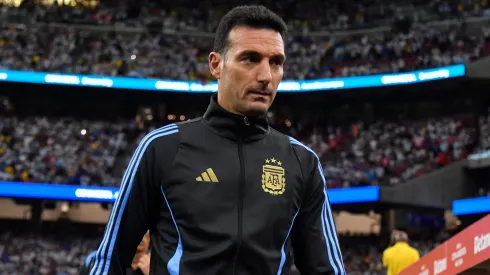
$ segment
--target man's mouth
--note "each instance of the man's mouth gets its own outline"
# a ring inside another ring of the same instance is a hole
[[[257,90],[254,90],[250,91],[250,93],[264,96],[270,96],[271,94],[271,93],[265,90],[263,91]]]

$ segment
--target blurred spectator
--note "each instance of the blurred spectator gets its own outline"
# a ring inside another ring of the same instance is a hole
[[[383,266],[387,268],[388,272],[387,271],[388,275],[397,275],[405,269],[420,259],[420,255],[418,251],[414,248],[409,245],[408,233],[397,230],[393,230],[391,237],[391,246],[386,249],[383,253]]]

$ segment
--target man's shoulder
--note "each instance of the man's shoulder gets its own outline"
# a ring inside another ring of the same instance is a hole
[[[195,119],[169,124],[149,132],[140,142],[144,142],[151,143],[153,147],[163,147],[167,148],[172,145],[178,145],[180,142],[180,136],[182,131],[196,126],[201,119],[200,117]]]
[[[272,137],[273,138],[281,141],[282,142],[286,143],[295,148],[297,147],[302,149],[299,150],[308,150],[309,148],[304,145],[294,138],[290,136],[286,135],[271,127],[270,134]]]
[[[296,139],[290,136],[284,134],[272,128],[271,134],[274,138],[279,139],[283,142],[287,143],[292,149],[298,160],[303,166],[308,167],[312,167],[311,164],[316,166],[316,162],[318,158],[315,152],[310,148],[300,142]]]
[[[286,135],[271,127],[270,126],[269,136],[276,142],[278,142],[283,145],[286,144],[289,146],[291,144],[290,137]]]
[[[419,255],[419,251],[415,248],[413,247],[409,247],[412,254],[417,255]]]
[[[198,118],[190,119],[188,120],[175,123],[177,126],[182,127],[192,127],[197,125],[202,119],[202,117],[196,117]]]
[[[391,246],[389,247],[387,247],[383,252],[384,255],[388,255],[393,251],[393,247]]]
[[[142,138],[140,142],[140,146],[144,146],[146,147],[150,145],[153,147],[157,146],[166,145],[177,137],[179,132],[179,127],[176,123],[172,123],[156,129],[149,132]]]
[[[312,149],[305,145],[301,142],[294,138],[293,137],[282,134],[280,134],[287,138],[290,145],[300,157],[301,158],[306,158],[312,160],[318,160],[318,156],[316,154]]]

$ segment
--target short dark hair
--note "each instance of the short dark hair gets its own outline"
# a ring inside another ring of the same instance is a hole
[[[262,5],[246,5],[244,6],[237,6],[224,15],[217,28],[214,43],[213,51],[218,52],[224,55],[229,45],[229,34],[236,26],[246,26],[259,29],[269,29],[274,30],[281,34],[281,35],[284,40],[287,33],[287,24],[276,14]]]

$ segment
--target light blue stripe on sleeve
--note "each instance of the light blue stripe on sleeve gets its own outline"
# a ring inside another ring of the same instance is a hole
[[[126,193],[127,188],[128,178],[134,168],[134,164],[137,160],[138,156],[140,155],[141,149],[148,145],[145,145],[149,138],[156,134],[160,134],[169,131],[177,129],[176,124],[172,124],[153,131],[143,138],[135,152],[132,157],[127,169],[123,176],[123,177],[120,189],[120,193],[112,211],[109,220],[104,238],[98,251],[96,257],[96,262],[92,270],[91,275],[97,270],[96,274],[100,274],[102,266],[103,266],[107,257],[107,253],[105,252],[107,248],[107,241],[111,234],[114,239],[116,237],[112,235],[114,226],[114,217]],[[109,254],[109,259],[111,257]],[[102,263],[99,261],[102,260]]]
[[[171,124],[151,132],[145,136],[138,146],[123,176],[120,189],[120,193],[112,211],[109,220],[103,240],[99,247],[96,256],[96,261],[91,271],[91,275],[107,274],[109,267],[113,250],[119,227],[120,220],[123,214],[125,206],[129,197],[130,192],[135,174],[140,161],[148,145],[156,138],[176,133],[179,131],[175,124]],[[106,253],[108,243],[110,247]],[[118,212],[116,220],[114,219]],[[108,241],[110,237],[110,245]]]
[[[170,275],[179,275],[180,269],[180,261],[183,253],[183,249],[182,242],[179,229],[170,206],[164,192],[162,187],[161,186],[161,191],[168,208],[173,222],[177,232],[178,236],[178,242],[176,250],[174,255],[172,256],[167,265],[167,269]]]
[[[326,188],[324,190],[325,200],[325,204],[326,204],[324,216],[329,218],[328,219],[329,225],[335,237],[334,239],[336,247],[336,251],[340,252],[339,253],[341,272],[341,274],[345,274],[345,269],[343,264],[343,260],[337,236],[337,233],[335,225],[333,221],[334,221],[330,206],[328,195]],[[325,186],[326,186],[326,182],[325,178],[323,174],[323,170],[320,164],[318,164],[321,176]]]
[[[294,224],[294,222],[300,210],[299,208],[297,212],[294,216],[292,220],[291,225],[284,242],[281,249],[281,259],[279,267],[277,273],[277,275],[281,275],[286,259],[287,258],[285,252],[285,246],[286,244],[292,229]]]
[[[290,142],[297,145],[301,146],[312,153],[316,158],[318,162],[318,167],[324,186],[323,192],[325,197],[325,201],[323,205],[322,210],[321,216],[323,233],[324,233],[330,262],[334,270],[335,274],[345,274],[345,269],[343,265],[342,255],[341,254],[336,231],[331,213],[329,210],[330,209],[326,187],[326,182],[319,159],[315,152],[308,147],[291,137],[290,138]],[[334,255],[333,255],[335,259],[332,259],[331,252],[332,250]],[[334,246],[331,250],[330,243]],[[327,212],[330,215],[326,215]]]
[[[90,263],[92,259],[95,255],[97,251],[98,250],[96,250],[92,252],[86,257],[85,262],[85,266],[88,267],[89,267]]]

